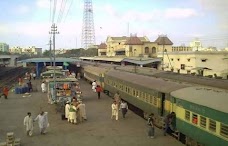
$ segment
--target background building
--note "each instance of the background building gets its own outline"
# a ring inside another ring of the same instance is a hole
[[[129,37],[124,36],[122,37],[108,37],[106,41],[107,47],[106,55],[110,57],[110,56],[129,57],[145,57],[143,58],[150,57],[157,57],[157,52],[161,52],[164,50],[168,51],[172,51],[172,47],[173,43],[171,42],[167,36],[160,36],[153,42],[150,41],[146,36],[142,37],[137,37],[136,35],[132,35]]]
[[[0,51],[3,52],[9,52],[9,45],[5,43],[0,43]]]
[[[228,52],[224,51],[197,51],[193,52],[165,52],[164,59],[164,70],[167,71],[171,71],[179,73],[188,74],[196,74],[202,76],[220,76],[224,78],[227,78],[228,72]],[[162,52],[158,52],[158,57],[162,57]]]
[[[182,52],[183,51],[184,52],[193,51],[192,47],[188,46],[172,46],[172,52]]]
[[[106,56],[107,54],[107,45],[105,43],[101,43],[98,47],[98,56]]]
[[[24,48],[17,46],[18,47],[14,47],[10,49],[10,53],[15,54],[26,54],[31,56],[35,55],[40,56],[42,55],[42,48],[38,48],[34,46],[30,47]]]
[[[22,54],[22,48],[18,46],[17,47],[13,47],[9,49],[10,53],[13,54]]]

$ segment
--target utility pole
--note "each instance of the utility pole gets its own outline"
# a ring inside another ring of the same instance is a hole
[[[53,79],[54,77],[54,88],[53,86],[54,93],[54,97],[56,97],[56,63],[55,48],[55,34],[59,34],[59,32],[57,31],[57,27],[54,22],[51,27],[51,32],[48,32],[53,35],[53,57],[54,61],[53,59],[54,74]]]
[[[163,34],[162,39],[162,46],[163,44],[162,53],[162,70],[164,70],[164,46],[165,42],[164,38],[165,36]]]
[[[50,55],[49,53],[50,61],[50,66],[52,66],[53,65],[52,60],[52,51],[51,47],[52,43],[51,38],[50,36],[49,45],[49,51]]]

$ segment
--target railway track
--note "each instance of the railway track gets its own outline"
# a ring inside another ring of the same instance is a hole
[[[3,87],[6,86],[9,88],[7,89],[11,89],[15,84],[16,83],[17,83],[19,77],[25,76],[23,75],[30,70],[29,68],[17,67],[15,68],[7,69],[0,73],[0,92],[4,91],[3,90]]]

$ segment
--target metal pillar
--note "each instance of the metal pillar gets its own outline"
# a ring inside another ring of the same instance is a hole
[[[94,45],[95,43],[95,33],[94,26],[93,13],[92,0],[84,0],[84,8],[83,17],[82,34],[82,41],[81,39],[82,44],[81,44],[84,49],[89,49],[87,48],[91,45]]]
[[[59,34],[59,32],[57,31],[57,27],[54,22],[51,27],[51,32],[48,32],[53,35],[53,60],[54,74],[53,76],[54,80],[54,87],[53,88],[54,92],[54,96],[56,96],[56,62],[55,47],[55,34]]]

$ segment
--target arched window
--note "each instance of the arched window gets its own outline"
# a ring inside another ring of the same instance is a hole
[[[149,52],[149,48],[147,47],[145,47],[145,54],[148,54]]]
[[[152,53],[156,53],[156,48],[154,47],[152,47]]]

